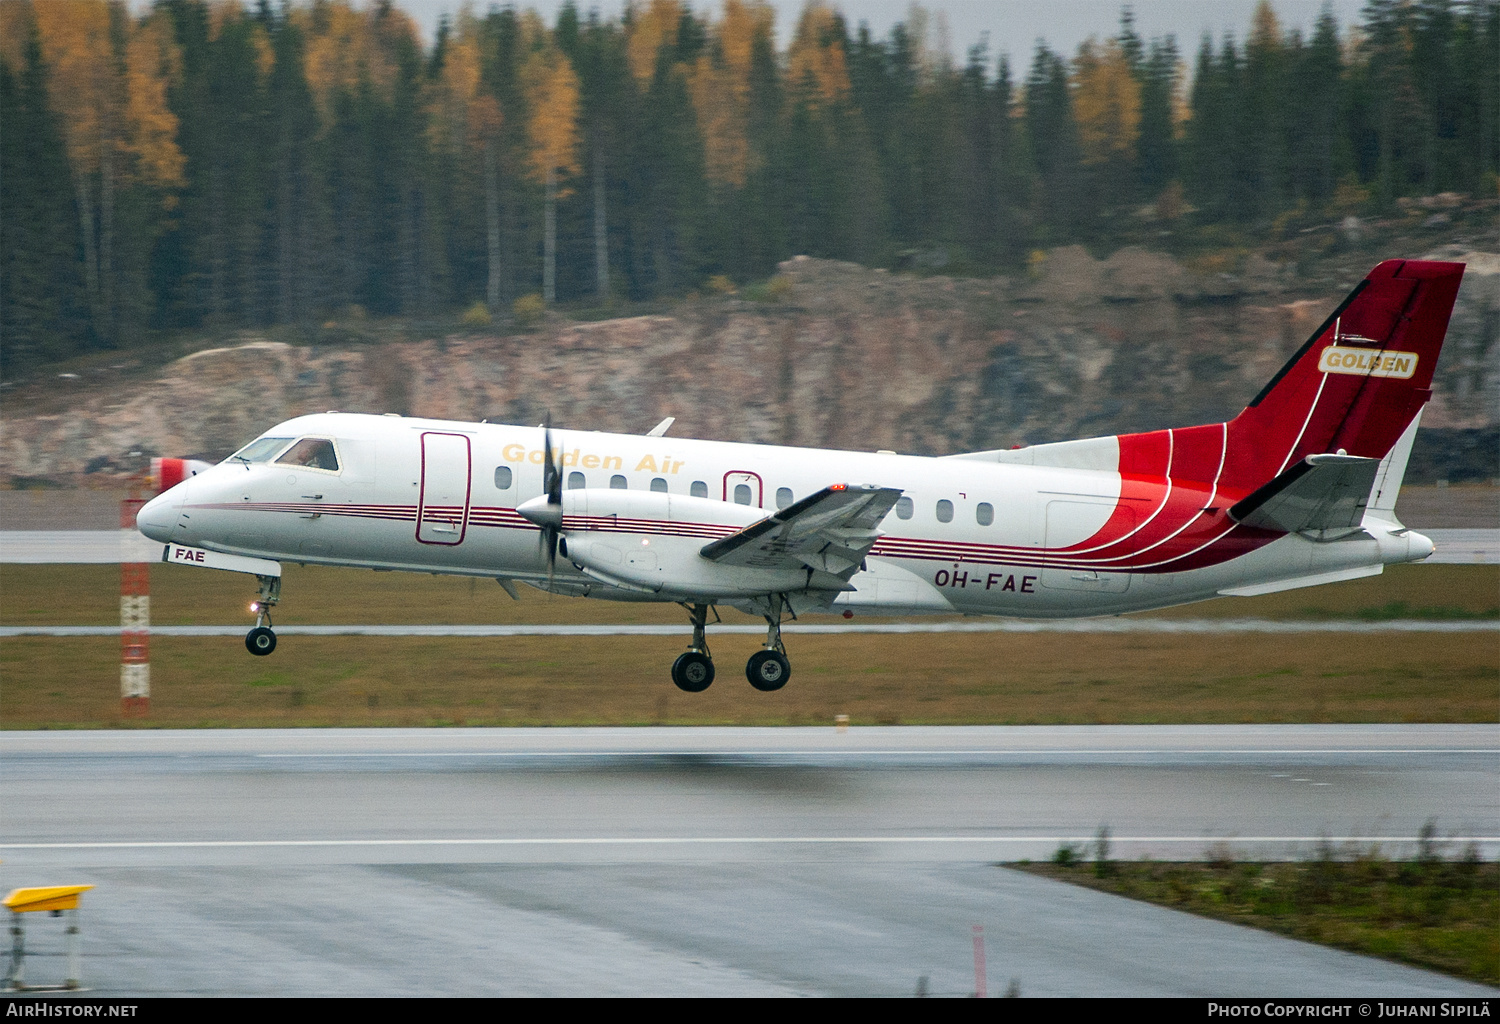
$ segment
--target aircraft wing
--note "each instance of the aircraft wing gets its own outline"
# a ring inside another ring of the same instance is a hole
[[[865,556],[881,534],[877,527],[902,495],[899,489],[866,485],[835,484],[825,488],[736,533],[705,545],[701,550],[703,557],[721,564],[780,569],[800,568],[829,573],[847,581],[861,565]]]
[[[1309,456],[1230,508],[1229,513],[1234,520],[1248,526],[1292,532],[1320,531],[1356,528],[1361,523],[1379,465],[1379,459],[1333,454],[1318,454]]]

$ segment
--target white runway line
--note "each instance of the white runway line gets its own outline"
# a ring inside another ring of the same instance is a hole
[[[707,753],[724,757],[763,757],[767,756],[818,757],[841,755],[850,757],[891,756],[929,757],[1060,756],[1178,755],[1182,754],[1232,756],[1257,755],[1299,755],[1314,756],[1378,754],[1385,755],[1474,754],[1493,756],[1500,753],[1496,748],[1385,749],[1367,748],[1305,749],[1184,748],[1014,749],[999,750],[899,749],[884,750],[863,748],[852,750],[798,749],[711,750],[685,748],[649,750],[502,751],[363,752],[297,753],[257,753],[258,758],[322,759],[365,758],[512,757],[517,758],[548,757],[592,758],[603,757],[652,757],[701,755]]]
[[[416,839],[260,840],[147,841],[0,844],[0,851],[51,850],[197,849],[429,847],[482,846],[651,846],[674,845],[954,844],[1046,843],[1051,844],[1095,842],[1097,834],[1070,836],[878,836],[700,837],[536,837]],[[1377,842],[1392,843],[1419,843],[1425,837],[1373,835],[1350,836],[1111,836],[1110,843],[1198,843],[1222,841],[1256,844],[1324,843],[1337,844]],[[1500,843],[1500,836],[1444,836],[1444,843]]]
[[[0,563],[23,564],[107,564],[121,562],[123,553],[131,560],[160,562],[162,545],[132,531],[55,530],[51,531],[0,531]],[[1436,550],[1423,564],[1500,564],[1500,529],[1429,529],[1419,531],[1433,540]]]
[[[1471,633],[1500,632],[1500,620],[1489,620],[1287,621],[1252,619],[1192,619],[1180,620],[1107,618],[1101,619],[1033,621],[995,620],[953,622],[849,623],[792,623],[782,626],[787,634],[1043,633],[1270,634],[1333,633]],[[540,636],[571,637],[640,636],[684,636],[692,632],[688,625],[587,624],[579,625],[526,624],[522,625],[348,625],[277,626],[275,631],[282,636],[402,636],[483,638]],[[29,625],[0,627],[0,638],[27,636],[78,637],[118,636],[120,626]],[[246,625],[152,626],[152,635],[172,637],[242,636],[250,627]],[[764,635],[764,625],[718,625],[710,631],[718,635]]]

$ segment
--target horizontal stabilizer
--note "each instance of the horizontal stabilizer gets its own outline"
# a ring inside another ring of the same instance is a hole
[[[803,568],[849,580],[881,533],[877,528],[902,494],[899,489],[864,485],[833,485],[817,492],[733,534],[705,545],[701,550],[702,557],[724,564],[772,569]]]
[[[1318,454],[1309,456],[1230,508],[1229,514],[1235,521],[1247,526],[1289,532],[1325,531],[1357,528],[1361,523],[1380,463],[1378,459],[1336,454]]]

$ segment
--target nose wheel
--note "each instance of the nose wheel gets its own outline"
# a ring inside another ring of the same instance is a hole
[[[272,627],[271,610],[279,601],[281,582],[280,577],[258,576],[260,587],[257,599],[251,606],[257,612],[256,625],[246,635],[245,642],[247,649],[252,655],[263,656],[271,654],[276,649],[277,639]]]
[[[260,626],[254,628],[246,635],[245,642],[247,648],[252,655],[263,656],[271,654],[275,649],[277,642],[276,635],[271,628]]]

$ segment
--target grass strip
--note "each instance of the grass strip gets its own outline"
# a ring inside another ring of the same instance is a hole
[[[1027,872],[1215,919],[1246,925],[1309,942],[1425,968],[1490,985],[1500,984],[1500,863],[1484,863],[1472,846],[1456,860],[1444,859],[1429,850],[1415,861],[1391,861],[1374,848],[1343,855],[1325,845],[1313,860],[1291,863],[1234,861],[1226,855],[1202,862],[1084,860],[1062,849],[1051,863],[1021,863],[1009,866]]]
[[[1262,635],[1252,641],[1212,634],[1007,634],[801,635],[789,639],[793,677],[780,692],[752,690],[742,673],[746,659],[761,646],[758,635],[710,635],[719,677],[705,693],[683,694],[668,680],[668,666],[685,645],[686,637],[419,637],[285,636],[271,657],[250,657],[239,637],[153,637],[150,644],[152,709],[142,721],[119,717],[120,641],[107,637],[15,637],[0,643],[0,728],[639,725],[831,725],[836,715],[848,714],[853,724],[1026,724],[1372,722],[1495,722],[1499,713],[1500,655],[1493,635],[1387,633],[1357,638]]]

